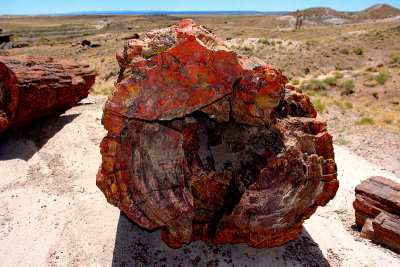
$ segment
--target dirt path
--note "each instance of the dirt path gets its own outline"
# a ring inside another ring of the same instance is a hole
[[[177,250],[169,248],[161,240],[159,230],[151,233],[139,228],[125,217],[120,215],[119,210],[107,203],[105,197],[95,185],[95,176],[101,161],[99,150],[99,143],[105,133],[100,121],[103,105],[106,99],[104,96],[90,96],[80,105],[76,106],[63,115],[24,129],[0,141],[0,248],[1,266],[160,266],[164,264],[168,266],[266,266],[329,266],[358,266],[363,265],[400,266],[400,255],[380,246],[359,238],[359,233],[352,229],[354,212],[351,205],[354,198],[354,187],[362,180],[372,175],[382,175],[394,179],[394,174],[386,172],[339,146],[334,147],[339,171],[340,188],[336,197],[325,207],[321,208],[305,223],[305,227],[298,239],[276,248],[253,249],[243,244],[234,245],[228,244],[211,247],[200,241]]]

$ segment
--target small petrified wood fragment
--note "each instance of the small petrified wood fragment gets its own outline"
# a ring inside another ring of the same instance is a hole
[[[301,230],[303,221],[313,214],[319,205],[324,205],[336,194],[338,183],[331,136],[326,132],[326,123],[315,120],[316,112],[308,97],[298,89],[289,86],[285,87],[286,79],[280,71],[253,57],[239,56],[228,50],[223,41],[203,27],[195,24],[192,20],[182,20],[178,26],[148,32],[143,40],[129,40],[117,57],[121,70],[116,86],[105,105],[102,122],[108,133],[101,143],[102,162],[97,178],[97,184],[110,202],[118,207],[139,225],[148,229],[162,228],[162,239],[173,248],[198,239],[215,243],[236,243],[245,242],[254,247],[276,246],[296,238]]]
[[[362,229],[361,236],[386,245],[396,250],[400,251],[400,184],[383,177],[374,176],[369,178],[358,185],[355,190],[356,199],[353,203],[353,207],[355,208],[355,217],[357,226]]]
[[[83,98],[87,97],[90,88],[93,84],[95,80],[95,75],[88,65],[80,63],[76,61],[58,60],[46,57],[16,56],[0,56],[0,133],[10,128],[16,128],[40,118],[60,114],[72,107]]]

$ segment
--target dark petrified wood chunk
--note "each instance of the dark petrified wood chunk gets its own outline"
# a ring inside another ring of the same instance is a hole
[[[44,57],[18,56],[0,56],[0,133],[10,128],[15,128],[40,118],[60,114],[72,107],[80,100],[87,97],[90,88],[93,84],[95,79],[95,75],[88,65],[80,63],[76,61],[58,60]]]
[[[383,177],[374,176],[369,178],[358,185],[355,190],[356,199],[353,204],[355,211],[356,225],[362,229],[361,236],[368,238],[377,242],[382,243],[396,250],[400,250],[400,184]]]

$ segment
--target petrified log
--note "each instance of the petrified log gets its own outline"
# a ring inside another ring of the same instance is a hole
[[[374,176],[369,178],[358,185],[355,190],[356,199],[353,203],[353,207],[355,208],[355,217],[357,226],[361,229],[361,236],[386,245],[396,250],[400,251],[400,184],[383,177]]]
[[[60,60],[44,57],[18,56],[0,56],[0,133],[9,128],[15,128],[40,118],[60,114],[72,107],[83,98],[87,97],[90,88],[93,84],[95,80],[95,75],[88,65],[74,61]]]
[[[200,239],[214,243],[236,243],[245,242],[254,247],[276,246],[296,238],[301,230],[303,221],[313,214],[319,205],[324,205],[336,194],[338,183],[331,136],[326,131],[326,123],[315,120],[316,112],[308,97],[298,89],[285,85],[287,80],[280,71],[253,57],[239,56],[229,50],[220,38],[190,20],[182,20],[178,26],[154,30],[147,33],[144,40],[129,40],[117,57],[121,70],[116,86],[105,105],[102,122],[108,133],[101,143],[102,162],[97,177],[97,185],[104,193],[108,201],[118,207],[139,225],[148,229],[161,228],[162,239],[171,247],[178,247],[185,243]]]

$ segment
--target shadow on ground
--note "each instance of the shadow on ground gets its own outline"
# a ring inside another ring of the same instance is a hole
[[[21,159],[27,161],[46,144],[48,140],[54,136],[58,132],[67,124],[71,122],[81,114],[71,114],[69,115],[63,115],[40,120],[32,123],[14,131],[9,131],[0,135],[0,160]]]
[[[175,249],[170,248],[161,240],[160,231],[156,231],[150,232],[140,227],[121,212],[117,229],[112,267],[121,266],[297,266],[330,266],[318,246],[312,239],[305,229],[300,233],[299,238],[279,247],[258,249],[248,247],[246,244],[221,244],[210,247],[202,241],[197,241],[181,248]]]

